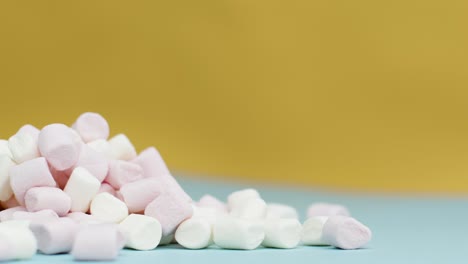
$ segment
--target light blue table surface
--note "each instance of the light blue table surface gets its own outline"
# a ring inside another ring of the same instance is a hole
[[[228,250],[213,248],[198,250],[188,250],[175,245],[160,247],[151,251],[141,251],[123,250],[115,263],[223,263],[315,263],[345,263],[349,264],[366,263],[412,263],[416,264],[443,263],[468,263],[468,198],[412,197],[401,197],[386,195],[368,195],[331,193],[323,191],[273,187],[253,185],[267,202],[280,202],[295,206],[301,214],[304,221],[305,211],[310,203],[320,201],[335,202],[347,205],[353,216],[370,227],[373,232],[373,239],[365,249],[345,251],[328,247],[300,247],[288,250],[262,248],[250,251]],[[200,198],[203,194],[208,193],[223,199],[232,191],[251,186],[178,177],[180,183],[194,199]],[[64,263],[73,261],[70,255],[47,256],[38,254],[32,259],[23,263]]]

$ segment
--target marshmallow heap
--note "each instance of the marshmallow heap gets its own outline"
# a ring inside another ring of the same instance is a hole
[[[83,113],[71,127],[63,124],[50,124],[40,130],[31,125],[22,126],[18,132],[7,140],[0,140],[0,204],[3,209],[0,213],[0,260],[29,259],[38,251],[44,254],[70,253],[76,260],[113,260],[117,258],[121,249],[152,250],[161,245],[175,242],[188,249],[200,249],[215,245],[221,248],[251,250],[260,246],[287,249],[300,245],[330,245],[344,249],[356,249],[364,246],[371,239],[371,230],[350,216],[348,210],[344,206],[320,203],[311,205],[308,211],[308,220],[301,226],[296,209],[282,204],[266,203],[255,189],[240,190],[229,195],[226,203],[206,194],[197,203],[184,191],[171,174],[156,148],[149,147],[138,154],[130,140],[123,134],[118,134],[109,139],[109,125],[103,117],[96,113]]]

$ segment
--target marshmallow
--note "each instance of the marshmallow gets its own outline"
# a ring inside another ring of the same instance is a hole
[[[161,224],[163,237],[173,233],[181,222],[191,217],[193,213],[193,209],[190,203],[181,197],[179,196],[175,196],[174,193],[168,192],[164,192],[151,202],[145,209],[144,214],[156,218]]]
[[[51,166],[60,171],[71,168],[78,160],[82,145],[79,139],[72,129],[62,124],[52,124],[44,127],[39,134],[38,145],[41,155],[47,159]]]
[[[131,161],[138,164],[142,167],[143,171],[143,177],[148,178],[153,177],[158,179],[164,190],[169,191],[174,193],[174,195],[182,197],[185,201],[192,201],[191,197],[185,192],[170,173],[165,163],[159,153],[153,146],[142,151],[137,158]]]
[[[15,226],[15,225],[8,224],[6,223],[0,223],[0,241],[5,241],[9,243],[9,249],[11,251],[7,259],[20,259],[18,260],[30,259],[36,253],[37,249],[37,242],[33,234],[30,229],[24,226],[20,225]]]
[[[9,157],[10,159],[14,159],[13,158],[12,154],[9,148],[9,145],[8,140],[0,139],[0,156],[5,155]]]
[[[15,165],[13,161],[11,160],[9,156],[0,154],[0,201],[6,201],[10,199],[12,197],[13,193],[10,183],[10,168],[14,165]]]
[[[323,227],[326,222],[329,218],[325,216],[318,216],[316,217],[312,217],[306,220],[303,225],[302,234],[302,238],[301,240],[303,245],[317,246],[322,245],[328,245],[323,241],[322,236]]]
[[[178,227],[175,233],[175,238],[178,243],[185,248],[192,249],[200,249],[205,248],[212,244],[212,227],[211,223],[207,220],[202,218],[191,218],[182,222]]]
[[[86,169],[95,177],[101,182],[105,179],[108,173],[109,169],[109,164],[105,155],[96,151],[87,145],[83,143],[81,150],[78,160],[74,166],[74,168],[78,167],[82,167]]]
[[[258,247],[264,239],[265,235],[263,224],[259,221],[243,219],[230,216],[226,216],[219,219],[213,226],[213,240],[216,245],[222,248],[231,249],[235,249],[252,250]]]
[[[98,193],[100,186],[100,182],[92,175],[85,169],[81,167],[76,167],[73,171],[64,189],[64,192],[69,195],[72,200],[71,209],[72,212],[87,212],[89,208],[90,203],[94,196]]]
[[[120,249],[121,243],[119,236],[121,236],[116,224],[94,224],[84,226],[77,232],[71,253],[75,260],[94,260],[96,261],[113,260],[117,258]]]
[[[59,217],[56,212],[53,211],[49,209],[45,209],[40,211],[35,212],[19,211],[14,212],[12,216],[12,220],[25,220],[33,223],[40,222],[45,222],[55,220],[59,218]]]
[[[85,143],[92,141],[100,139],[106,140],[109,135],[109,126],[107,122],[100,114],[96,113],[87,112],[80,115],[76,121],[71,127],[76,130]]]
[[[0,241],[0,262],[9,260],[13,258],[13,248],[10,241],[8,241],[3,239],[1,240]]]
[[[103,223],[94,216],[81,212],[74,212],[67,214],[67,216],[66,217],[76,222],[77,223],[83,224],[92,223]]]
[[[114,196],[106,192],[104,192],[96,195],[91,203],[90,209],[91,215],[95,216],[98,219],[105,222],[118,223],[120,222],[128,216],[128,209],[125,203],[120,200]]]
[[[123,185],[119,192],[123,200],[127,205],[130,213],[135,213],[144,211],[147,205],[155,199],[162,193],[162,189],[160,184],[157,178],[146,178],[140,180]]]
[[[101,183],[100,187],[98,191],[98,193],[101,193],[106,192],[114,196],[116,196],[116,192],[115,190],[110,184],[106,183]]]
[[[47,162],[45,158],[40,157],[22,163],[11,167],[10,170],[10,183],[14,194],[18,202],[22,205],[24,205],[24,196],[27,190],[33,187],[55,187],[56,183],[53,178],[48,168]]]
[[[227,213],[227,205],[223,202],[216,198],[208,194],[206,194],[200,198],[197,204],[198,207],[211,208],[213,208],[220,213]]]
[[[266,218],[269,219],[275,218],[294,219],[299,219],[298,213],[296,209],[293,207],[287,205],[274,203],[270,203],[268,204],[267,205],[267,209]]]
[[[111,149],[110,145],[108,141],[103,139],[99,139],[87,143],[85,144],[95,151],[102,154],[107,158],[109,159],[113,159],[113,158],[111,154]]]
[[[14,161],[19,164],[20,163],[39,157],[40,155],[38,148],[38,140],[28,133],[24,131],[19,133],[18,133],[9,138],[8,143],[9,150],[10,150]]]
[[[13,220],[13,215],[15,212],[22,211],[24,212],[27,211],[25,207],[19,206],[15,207],[14,207],[0,211],[0,222],[4,222],[6,221]]]
[[[131,214],[123,220],[119,225],[119,229],[126,238],[126,247],[138,250],[151,250],[157,247],[161,239],[162,234],[162,230],[161,225],[156,219],[148,216],[135,214]]]
[[[260,199],[260,195],[259,194],[256,190],[252,189],[243,189],[245,190],[241,190],[231,193],[228,197],[228,206],[230,210],[231,210],[236,207],[242,207],[248,200],[253,199]]]
[[[262,245],[266,247],[281,248],[286,249],[295,248],[299,243],[301,239],[301,231],[302,227],[300,223],[297,219],[277,218],[267,219],[264,224],[265,232],[265,237],[262,243]]]
[[[338,216],[330,216],[326,222],[323,227],[322,236],[323,241],[328,244],[341,249],[356,249],[361,248],[368,243],[371,239],[372,234],[370,229],[355,219],[350,217],[336,215]]]
[[[264,219],[266,215],[267,211],[267,206],[264,200],[259,198],[252,198],[250,199],[245,201],[245,203],[241,205],[240,204],[236,204],[236,206],[231,208],[230,214],[233,216],[242,218],[251,219]]]
[[[58,188],[52,187],[35,187],[28,190],[25,195],[25,203],[26,207],[30,212],[34,212],[46,209],[50,209],[57,213],[60,216],[65,216],[69,211],[71,207],[71,199],[65,192]]]
[[[125,160],[129,160],[134,159],[137,155],[136,151],[133,145],[127,137],[127,136],[123,134],[119,134],[109,139],[110,154],[113,159]]]
[[[215,208],[203,207],[199,207],[195,205],[192,204],[193,212],[193,214],[191,218],[198,218],[203,219],[207,221],[211,224],[213,224],[216,222],[217,218],[226,215],[226,213],[222,213],[218,212]]]
[[[71,251],[76,233],[78,230],[78,224],[71,219],[67,218],[60,218],[51,222],[31,223],[30,228],[37,240],[38,250],[44,254],[50,254],[67,253]]]
[[[307,216],[308,218],[316,216],[331,216],[335,215],[350,216],[350,214],[347,208],[343,206],[338,204],[322,203],[314,203],[309,206],[307,210]]]
[[[159,246],[173,244],[171,243],[176,243],[174,234],[169,234],[171,235],[163,236],[161,238],[161,242],[160,240]]]
[[[24,125],[19,129],[17,133],[26,133],[30,135],[37,141],[38,137],[40,133],[40,130],[34,126],[29,124],[25,124],[27,125]]]
[[[122,185],[133,182],[139,180],[143,178],[143,171],[140,165],[126,161],[120,160],[113,160],[109,162],[109,171],[107,176],[105,180],[116,189],[121,189]]]

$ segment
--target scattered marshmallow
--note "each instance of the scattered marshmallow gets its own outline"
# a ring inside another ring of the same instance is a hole
[[[175,233],[175,239],[179,244],[185,248],[192,249],[200,249],[205,248],[212,244],[212,225],[207,219],[197,217],[193,217],[182,222],[178,227]]]
[[[100,182],[84,168],[80,167],[76,167],[73,171],[64,189],[64,192],[69,195],[72,201],[71,206],[71,212],[87,212],[89,208],[90,203],[94,196],[98,193],[100,186]]]
[[[28,190],[25,195],[25,205],[28,211],[34,212],[46,209],[50,209],[57,213],[60,216],[65,216],[69,211],[71,207],[71,198],[65,192],[58,188],[52,187],[35,187]]]
[[[109,136],[109,126],[107,122],[100,114],[96,113],[87,112],[80,115],[76,121],[71,127],[76,130],[85,143],[92,141],[100,139],[106,140]]]
[[[46,159],[42,157],[40,157],[22,163],[11,167],[10,170],[10,183],[14,194],[18,202],[22,205],[24,205],[24,198],[26,191],[33,187],[55,187],[56,183],[53,178],[49,170]]]
[[[38,145],[41,155],[46,158],[49,163],[57,170],[65,170],[71,168],[78,160],[81,150],[82,144],[72,129],[65,125],[61,124],[51,124],[44,127],[39,134]]]
[[[287,205],[275,203],[270,203],[268,204],[267,205],[267,209],[266,218],[269,219],[275,218],[290,219],[299,219],[298,213],[296,209],[293,207]]]
[[[106,183],[101,183],[100,187],[98,191],[98,193],[101,193],[106,192],[114,196],[116,196],[116,191],[110,184]]]
[[[143,171],[140,165],[126,161],[120,160],[112,160],[109,164],[109,171],[107,177],[105,178],[106,182],[113,186],[115,189],[119,189],[125,184],[133,182],[138,180],[143,179]]]
[[[122,244],[117,225],[113,224],[94,224],[83,226],[77,233],[73,245],[71,253],[75,260],[93,260],[97,261],[112,260],[116,259]]]
[[[123,201],[128,205],[129,212],[134,213],[143,212],[148,204],[158,197],[162,193],[162,189],[159,181],[155,178],[147,178],[129,183],[123,185],[119,192],[121,196]]]
[[[19,129],[17,133],[23,133],[23,132],[28,134],[34,138],[37,141],[38,138],[40,133],[40,130],[34,126],[29,124],[25,124],[27,125],[24,125]]]
[[[295,248],[299,243],[301,239],[301,231],[302,227],[300,223],[297,219],[289,218],[274,218],[270,219],[267,219],[264,224],[265,232],[265,237],[262,243],[262,245],[266,247],[281,248],[286,249]]]
[[[314,203],[309,206],[307,210],[307,216],[308,218],[316,216],[331,216],[335,215],[350,216],[349,210],[345,207],[341,205],[337,204],[325,203]]]
[[[35,212],[19,211],[14,212],[12,216],[12,220],[24,220],[28,221],[32,223],[39,222],[45,222],[55,220],[59,218],[59,217],[55,211],[49,209],[45,209],[40,211]]]
[[[0,241],[5,241],[9,243],[8,249],[11,251],[8,255],[8,259],[15,260],[15,259],[20,260],[30,259],[36,253],[37,249],[37,242],[34,235],[28,227],[23,225],[13,225],[6,222],[0,224]]]
[[[25,212],[28,210],[24,207],[22,206],[18,206],[16,207],[11,207],[11,208],[0,211],[0,222],[4,222],[6,221],[13,220],[13,214],[16,212],[21,211]]]
[[[174,234],[169,234],[171,235],[163,236],[162,235],[161,240],[159,244],[160,246],[163,245],[168,245],[176,242],[175,239],[175,238]]]
[[[228,206],[230,210],[237,207],[243,207],[249,199],[259,199],[261,198],[257,190],[251,189],[245,189],[243,190],[235,191],[228,196]]]
[[[81,212],[74,212],[67,214],[67,216],[66,217],[76,222],[77,223],[83,224],[96,223],[103,223],[94,216]]]
[[[10,199],[9,199],[5,201],[0,201],[0,204],[2,208],[6,209],[14,207],[20,206],[20,205],[14,196],[11,196]]]
[[[30,228],[37,240],[38,246],[38,250],[44,254],[49,254],[68,253],[72,248],[76,233],[78,230],[78,224],[71,219],[67,218],[60,218],[53,221],[36,223],[31,223]]]
[[[125,203],[120,200],[114,196],[106,192],[104,192],[96,195],[91,203],[90,209],[91,215],[95,216],[96,218],[105,222],[115,223],[119,223],[128,216],[128,209]]]
[[[111,154],[111,149],[110,145],[108,141],[103,139],[98,139],[87,143],[86,145],[95,151],[104,155],[105,157],[109,159],[113,159],[112,155]]]
[[[0,154],[0,201],[6,201],[8,200],[12,197],[13,193],[10,183],[10,169],[15,163],[11,160],[9,156]]]
[[[370,229],[355,219],[351,217],[343,216],[335,215],[337,216],[330,216],[326,222],[323,227],[322,236],[323,241],[328,244],[341,249],[356,249],[361,248],[367,244],[371,240],[372,234]]]
[[[67,170],[63,171],[59,171],[49,165],[49,169],[51,174],[55,181],[58,188],[63,189],[66,185],[69,179],[71,173],[72,172]]]
[[[159,245],[161,238],[162,234],[162,230],[161,225],[157,219],[148,216],[135,214],[131,214],[123,220],[119,225],[120,230],[126,238],[126,247],[138,250],[151,250],[155,248]]]
[[[243,204],[238,203],[237,202],[233,208],[232,206],[230,213],[232,216],[249,219],[264,219],[266,216],[267,211],[267,207],[266,203],[263,199],[259,198],[250,198],[252,199],[245,200]]]
[[[37,138],[35,138],[30,134],[24,131],[23,131],[16,134],[9,138],[8,142],[8,146],[14,161],[19,164],[20,163],[40,157],[38,146],[38,142]]]
[[[0,156],[5,155],[11,159],[13,159],[13,157],[9,147],[9,143],[8,140],[0,139]]]
[[[260,246],[265,236],[263,224],[259,221],[254,221],[238,218],[231,216],[226,216],[219,219],[213,226],[213,240],[216,245],[222,248],[231,249],[235,249],[252,250]]]
[[[83,143],[79,157],[75,165],[74,164],[74,168],[78,167],[82,167],[86,169],[95,177],[101,182],[105,179],[108,173],[109,169],[109,163],[105,155],[96,151],[87,145]]]
[[[316,217],[312,217],[308,219],[304,222],[302,232],[302,236],[301,240],[303,245],[317,246],[324,245],[328,245],[323,241],[322,237],[323,227],[326,222],[329,218],[326,216],[318,216]]]
[[[134,159],[137,155],[136,151],[133,145],[127,137],[127,136],[123,134],[119,134],[109,139],[110,155],[111,155],[113,159],[126,160],[130,160]]]
[[[220,213],[226,213],[228,212],[226,204],[213,196],[209,195],[210,194],[206,194],[200,198],[197,204],[198,207],[209,208],[213,208]]]

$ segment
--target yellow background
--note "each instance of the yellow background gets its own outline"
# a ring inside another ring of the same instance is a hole
[[[83,111],[101,112],[109,121],[113,133],[125,132],[140,150],[149,145],[158,147],[172,169],[217,177],[241,178],[293,184],[358,190],[468,192],[468,1],[406,0],[382,1],[367,0],[337,1],[208,0],[203,1],[0,1],[0,138],[7,138],[26,122],[40,127],[51,122],[71,123]]]

